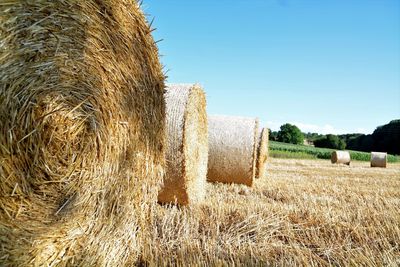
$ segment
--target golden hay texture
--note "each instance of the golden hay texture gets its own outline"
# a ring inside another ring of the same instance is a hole
[[[256,172],[256,178],[261,178],[265,176],[267,159],[268,159],[268,153],[269,133],[268,128],[264,128],[260,131],[257,146],[257,151]]]
[[[377,167],[386,168],[387,166],[387,153],[379,152],[371,152],[371,157],[370,166],[373,167]]]
[[[174,203],[182,205],[186,205],[199,203],[204,200],[207,169],[208,153],[208,135],[206,105],[206,100],[205,93],[199,85],[191,84],[172,84],[167,86],[165,95],[166,105],[167,151],[166,158],[167,166],[163,186],[158,196],[159,203]]]
[[[350,153],[347,151],[333,151],[331,155],[331,163],[343,164],[350,165],[351,160]]]
[[[209,123],[209,152],[207,180],[211,182],[234,183],[252,186],[255,175],[258,139],[258,119],[252,118],[217,115],[208,117]]]
[[[207,184],[207,200],[198,208],[172,208],[158,207],[152,226],[153,234],[149,241],[154,244],[142,255],[143,266],[310,266],[400,266],[400,164],[391,164],[385,169],[369,167],[369,162],[353,162],[351,167],[344,165],[332,165],[329,160],[294,160],[269,158],[266,179],[256,179],[252,188],[241,185]]]
[[[158,56],[158,51],[144,16],[136,2],[129,0],[90,0],[32,1],[13,0],[0,2],[0,236],[0,266],[34,265],[39,266],[69,265],[94,266],[117,266],[134,264],[140,249],[139,239],[152,205],[156,203],[158,188],[163,176],[165,131],[164,78]]]

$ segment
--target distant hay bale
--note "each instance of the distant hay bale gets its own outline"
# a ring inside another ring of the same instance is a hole
[[[333,151],[331,155],[331,162],[334,163],[339,164],[343,164],[350,165],[351,160],[350,153],[347,151]]]
[[[205,93],[199,85],[187,84],[172,84],[167,87],[165,95],[166,105],[167,151],[166,158],[167,165],[164,179],[164,183],[158,197],[159,203],[176,203],[182,205],[196,204],[204,200],[207,170],[208,150],[208,135],[206,105],[206,100]]]
[[[256,171],[257,146],[258,140],[258,119],[254,118],[250,118],[227,116],[209,116],[209,155],[207,180],[211,182],[234,183],[252,186]]]
[[[261,178],[265,176],[267,159],[268,159],[268,151],[269,133],[268,128],[264,128],[260,131],[257,146],[257,151],[256,172],[256,178]]]
[[[140,250],[140,234],[157,198],[158,187],[162,180],[164,161],[165,130],[164,77],[158,57],[158,51],[144,16],[136,2],[131,0],[43,1],[31,1],[13,0],[0,3],[0,244],[0,266],[113,266],[134,265]]]
[[[371,152],[371,161],[370,163],[371,167],[377,167],[386,168],[387,166],[387,153],[379,152]]]

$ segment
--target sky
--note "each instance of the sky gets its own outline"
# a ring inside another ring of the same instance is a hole
[[[284,123],[296,124],[303,132],[311,132],[340,134],[345,133],[372,133],[376,127],[400,118],[400,0],[167,0],[143,0],[143,8],[150,21],[154,19],[152,26],[156,28],[152,35],[158,42],[162,63],[165,67],[169,83],[201,83],[207,95],[207,109],[209,114],[218,114],[259,117],[262,124],[276,131]]]

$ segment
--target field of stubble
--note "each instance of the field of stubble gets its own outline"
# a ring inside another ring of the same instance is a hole
[[[306,160],[270,159],[267,176],[257,180],[252,188],[235,185],[208,185],[208,196],[204,205],[194,208],[158,207],[150,225],[151,232],[146,239],[147,243],[139,263],[146,265],[212,266],[275,265],[313,265],[317,266],[336,265],[400,266],[400,164],[390,164],[387,169],[370,168],[368,162],[354,162],[350,167],[334,165],[325,160]]]

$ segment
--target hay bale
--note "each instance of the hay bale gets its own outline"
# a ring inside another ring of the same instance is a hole
[[[258,140],[258,118],[250,118],[227,116],[209,116],[209,155],[207,180],[211,182],[234,183],[252,186],[256,171],[257,146]]]
[[[164,77],[158,57],[158,51],[144,16],[136,2],[131,0],[43,1],[15,1],[3,1],[0,5],[0,192],[0,266],[52,266],[56,265],[103,266],[134,265],[140,249],[140,233],[144,226],[152,204],[156,202],[158,189],[163,177],[165,130]]]
[[[208,136],[206,106],[206,100],[205,93],[199,85],[189,84],[172,84],[168,86],[165,94],[166,106],[167,149],[166,160],[167,163],[163,186],[158,196],[159,203],[176,203],[182,205],[196,204],[204,200],[207,170],[208,150]]]
[[[350,153],[347,151],[333,151],[331,155],[331,162],[334,163],[339,164],[343,164],[350,165],[351,160]]]
[[[256,178],[261,178],[265,176],[267,159],[268,159],[268,153],[269,133],[268,128],[263,128],[259,133],[258,137],[257,150],[256,172]]]
[[[387,166],[387,153],[379,152],[371,152],[371,159],[370,166],[373,167],[377,167],[386,168]]]

